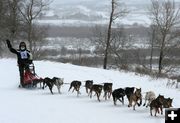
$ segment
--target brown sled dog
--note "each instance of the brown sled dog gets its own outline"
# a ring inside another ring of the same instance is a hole
[[[129,103],[128,107],[131,107],[133,102],[134,102],[133,109],[134,111],[135,109],[135,107],[137,103],[139,107],[142,103],[142,98],[141,91],[141,87],[140,89],[136,89],[136,91],[131,95],[129,99]],[[140,103],[137,102],[140,101]]]

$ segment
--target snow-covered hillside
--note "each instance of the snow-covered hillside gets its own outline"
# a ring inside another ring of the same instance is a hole
[[[68,0],[64,1],[60,0],[55,0],[50,4],[50,9],[46,16],[52,16],[50,17],[45,17],[40,20],[37,21],[41,23],[42,24],[50,24],[62,26],[75,26],[73,25],[80,26],[85,26],[89,25],[90,26],[98,24],[107,24],[109,20],[111,0]],[[118,23],[127,25],[131,25],[136,23],[141,24],[145,26],[147,26],[151,23],[148,16],[149,7],[150,7],[151,0],[120,0],[121,4],[126,7],[129,12],[126,17],[120,20],[120,22],[117,18],[116,23]],[[175,0],[178,6],[180,2],[180,0]]]
[[[102,24],[107,24],[109,20],[110,8],[111,1],[109,0],[97,1],[99,0],[70,0],[64,1],[54,0],[51,5],[50,9],[46,16],[51,16],[51,20],[50,18],[48,19],[45,17],[40,20],[37,21],[41,23],[42,24],[48,24],[68,26],[74,25],[79,26],[89,25]],[[137,23],[146,25],[150,23],[148,18],[147,15],[147,8],[149,5],[150,1],[138,0],[136,1],[132,0],[124,1],[126,0],[121,0],[121,2],[126,5],[129,12],[130,10],[130,13],[124,19],[120,21],[120,23],[125,24],[131,24]],[[117,22],[119,23],[118,19]],[[54,13],[54,15],[51,14]]]
[[[67,84],[62,87],[62,93],[61,95],[57,93],[57,89],[54,88],[55,95],[51,95],[47,87],[45,90],[37,89],[30,90],[24,89],[19,89],[18,86],[19,76],[17,64],[15,59],[0,59],[0,74],[1,78],[0,83],[0,97],[1,101],[0,110],[0,123],[101,123],[99,122],[106,123],[124,122],[129,123],[133,122],[142,123],[164,123],[164,115],[159,115],[156,117],[151,117],[149,112],[149,108],[142,107],[137,107],[135,112],[132,108],[127,107],[128,103],[126,97],[124,106],[120,103],[116,106],[113,105],[112,99],[106,101],[101,97],[101,102],[97,101],[96,96],[90,99],[85,92],[85,87],[80,87],[81,94],[78,98],[75,93],[68,92],[69,85]],[[180,107],[180,90],[178,89],[166,88],[166,84],[167,80],[163,79],[153,80],[148,77],[142,77],[138,76],[133,73],[127,73],[111,70],[106,70],[94,68],[75,66],[76,65],[57,63],[45,61],[35,61],[36,71],[39,76],[44,77],[53,77],[55,76],[64,78],[66,83],[70,83],[72,80],[94,80],[95,83],[113,82],[113,89],[122,87],[129,87],[133,86],[142,88],[143,93],[150,90],[155,91],[156,95],[161,94],[165,95],[165,97],[169,97],[174,98],[173,107]]]

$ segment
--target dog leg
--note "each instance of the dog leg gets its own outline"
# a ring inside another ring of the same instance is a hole
[[[142,102],[142,98],[141,98],[136,101],[139,107],[140,105],[141,107]],[[140,103],[138,103],[138,100],[140,100]]]
[[[105,100],[107,100],[107,92],[104,93]]]
[[[68,92],[71,90],[72,86],[70,85]]]
[[[76,91],[77,91],[77,97],[78,97],[80,93],[78,87]]]
[[[74,92],[75,88],[73,88],[72,93]]]
[[[155,108],[155,115],[154,115],[155,117],[158,111],[158,108]]]
[[[119,97],[118,99],[122,104],[122,101]]]
[[[152,108],[150,108],[150,114],[152,117]]]
[[[49,87],[51,94],[53,94],[52,87]]]
[[[88,88],[86,86],[86,93],[88,93]]]
[[[121,97],[122,99],[119,98],[118,100],[124,105],[124,99],[125,98]]]
[[[80,90],[79,89],[78,93],[81,94]]]
[[[59,95],[60,94],[61,94],[60,90],[60,86],[58,85],[57,87]]]
[[[101,93],[102,91],[97,92],[99,93],[99,98],[101,95]]]
[[[91,90],[90,90],[88,94],[88,96],[90,96]]]
[[[161,111],[161,115],[163,115],[163,110],[161,105],[160,109]]]
[[[135,101],[135,104],[133,106],[133,110],[135,110],[135,107],[137,103],[137,101]]]
[[[90,92],[90,98],[92,98],[92,89]]]
[[[122,97],[122,103],[124,106],[124,97]]]
[[[42,83],[41,85],[42,82],[40,80],[40,88],[42,88]]]
[[[62,84],[61,86],[60,84],[59,89],[60,95],[61,93],[61,88]]]
[[[97,98],[100,103],[100,96],[97,92]]]
[[[130,103],[130,95],[127,95],[127,98]]]
[[[95,96],[97,95],[95,91],[94,97]]]
[[[118,105],[115,103],[117,102],[117,98],[115,98],[114,101],[114,105]]]
[[[132,99],[130,99],[129,102],[128,107],[131,107],[132,105]]]
[[[144,107],[146,104],[147,100],[145,98],[145,101],[143,105]]]
[[[42,89],[46,88],[45,87],[45,82],[43,82],[43,86]]]
[[[109,92],[108,98],[110,99],[112,92]]]
[[[149,99],[147,106],[146,104],[146,109],[149,105],[150,106],[151,101]]]

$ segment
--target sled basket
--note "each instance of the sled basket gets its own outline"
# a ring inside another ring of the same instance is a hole
[[[35,67],[33,63],[29,65],[28,69],[25,69],[24,74],[24,85],[30,85],[35,86],[39,83],[43,81],[43,80],[41,77],[37,76],[36,72],[35,74]]]

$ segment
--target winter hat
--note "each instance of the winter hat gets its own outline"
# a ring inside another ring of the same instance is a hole
[[[23,47],[24,46],[26,50],[26,43],[24,42],[20,42],[19,47],[20,50],[22,46]]]

